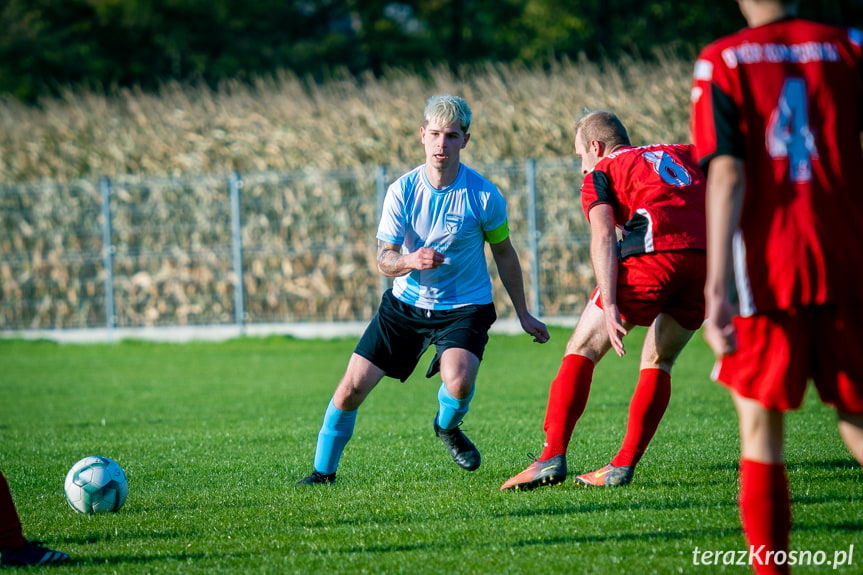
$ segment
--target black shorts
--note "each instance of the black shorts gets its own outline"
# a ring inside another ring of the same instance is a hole
[[[392,290],[387,290],[383,295],[379,310],[366,329],[355,349],[355,353],[367,359],[385,372],[387,376],[405,381],[412,373],[421,357],[430,345],[436,345],[436,354],[425,376],[430,378],[439,371],[440,358],[444,350],[451,348],[467,349],[481,360],[488,340],[488,331],[496,319],[494,304],[473,305],[447,310],[426,310],[401,302],[392,295]]]

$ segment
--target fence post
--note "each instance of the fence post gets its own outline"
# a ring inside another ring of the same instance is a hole
[[[383,205],[386,194],[386,167],[382,165],[378,165],[376,172],[375,182],[376,188],[376,200],[378,211],[378,221],[382,215]],[[378,274],[379,278],[379,293],[381,294],[389,288],[391,280],[382,274]]]
[[[243,182],[238,172],[234,171],[229,176],[232,249],[232,258],[234,277],[234,300],[235,322],[242,336],[245,332],[244,286],[243,269],[243,253],[240,212],[240,191],[243,186]]]
[[[537,317],[541,317],[540,278],[539,253],[538,246],[539,236],[536,205],[537,198],[536,189],[536,159],[529,159],[526,163],[527,211],[528,225],[528,239],[531,256],[530,261],[530,280],[531,292],[529,302],[530,312]]]
[[[116,323],[115,303],[114,299],[113,254],[115,249],[112,242],[111,197],[111,180],[107,177],[102,177],[99,182],[101,197],[102,231],[102,247],[103,265],[105,272],[104,278],[105,306],[105,323],[107,330],[107,339],[110,343],[114,340]]]

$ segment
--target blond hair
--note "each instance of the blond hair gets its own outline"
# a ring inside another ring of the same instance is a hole
[[[452,123],[457,122],[465,134],[468,133],[471,121],[471,110],[466,100],[462,98],[448,94],[442,95],[435,95],[428,98],[424,112],[424,126],[428,125],[430,121],[435,121],[444,126]]]

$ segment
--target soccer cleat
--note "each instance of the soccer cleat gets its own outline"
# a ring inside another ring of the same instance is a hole
[[[0,552],[0,565],[7,567],[42,566],[43,565],[57,565],[70,561],[70,556],[63,552],[52,550],[44,546],[38,541],[29,541],[20,548],[3,548]]]
[[[326,474],[321,473],[316,470],[309,475],[296,483],[297,486],[318,485],[327,485],[334,484],[336,480],[336,473]]]
[[[551,486],[561,483],[566,479],[567,471],[566,454],[561,454],[544,461],[535,460],[530,466],[520,473],[506,481],[500,488],[502,490],[530,490],[542,486]]]
[[[449,430],[439,427],[436,415],[433,422],[435,433],[447,448],[455,463],[461,467],[469,471],[475,470],[481,465],[481,457],[479,451],[475,446],[464,434],[459,427]]]
[[[574,481],[585,485],[596,486],[623,486],[627,485],[632,481],[634,473],[634,466],[615,466],[608,464],[600,469],[589,473],[577,476]]]

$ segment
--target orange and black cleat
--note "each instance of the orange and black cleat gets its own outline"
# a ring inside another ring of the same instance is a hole
[[[561,483],[566,479],[567,471],[566,454],[561,454],[544,461],[535,460],[529,467],[517,475],[509,479],[501,486],[500,490],[530,490],[542,486],[549,486]]]
[[[623,486],[627,485],[632,481],[634,473],[634,466],[615,466],[608,464],[600,469],[589,473],[577,476],[574,481],[585,485],[594,486]]]

